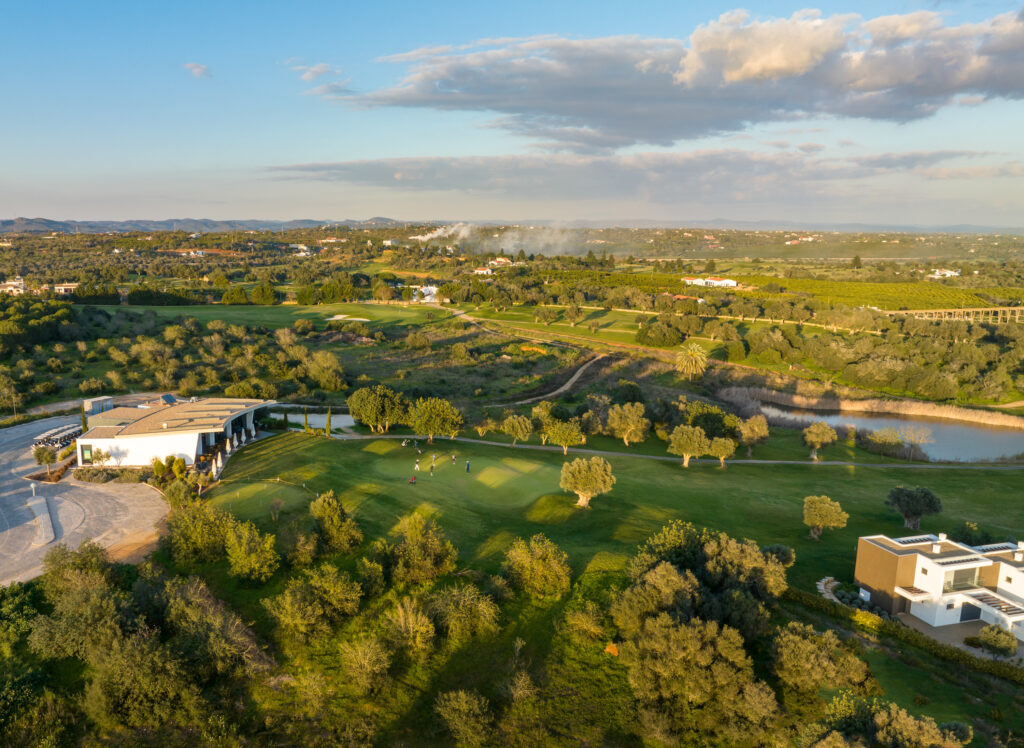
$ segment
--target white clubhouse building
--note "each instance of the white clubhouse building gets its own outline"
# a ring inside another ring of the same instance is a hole
[[[88,429],[77,441],[79,465],[93,465],[93,455],[97,449],[110,456],[107,465],[119,467],[149,466],[154,458],[181,457],[189,466],[224,449],[228,449],[256,437],[255,412],[275,401],[219,398],[210,398],[179,402],[166,397],[135,407],[116,407],[88,417]]]

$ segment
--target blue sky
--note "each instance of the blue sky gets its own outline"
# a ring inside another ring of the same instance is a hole
[[[405,219],[694,220],[714,218],[945,224],[1021,225],[1024,205],[1024,12],[1020,5],[994,2],[897,2],[696,4],[677,2],[452,3],[108,2],[7,3],[0,13],[3,114],[0,118],[0,214],[85,219],[193,217],[334,219],[386,215]]]

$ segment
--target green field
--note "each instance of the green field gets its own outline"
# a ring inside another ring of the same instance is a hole
[[[101,307],[113,313],[127,309],[133,311],[151,311],[164,318],[193,317],[205,323],[217,319],[234,324],[259,325],[272,328],[292,326],[299,319],[312,319],[320,329],[335,315],[346,315],[352,318],[368,320],[386,328],[395,326],[404,327],[419,325],[427,321],[427,313],[431,311],[437,320],[451,315],[447,311],[419,306],[408,306],[364,303],[335,303],[310,306],[288,305],[261,306],[255,305],[224,305],[220,304],[173,306],[111,306]]]
[[[669,521],[680,518],[754,540],[763,545],[781,543],[795,547],[798,559],[789,576],[794,584],[809,590],[824,575],[851,580],[857,536],[874,533],[903,534],[902,520],[884,505],[886,493],[898,483],[926,485],[943,500],[944,513],[923,523],[926,531],[949,531],[970,519],[998,536],[1018,534],[1024,518],[1024,507],[1018,497],[1024,481],[1017,471],[799,465],[731,465],[724,472],[706,463],[685,470],[673,463],[624,456],[610,458],[618,482],[610,494],[596,498],[590,511],[573,508],[574,499],[557,488],[562,454],[442,441],[437,442],[438,466],[432,479],[426,470],[434,449],[425,445],[417,486],[409,485],[416,453],[393,439],[332,441],[291,433],[253,444],[230,459],[221,484],[210,492],[213,502],[270,529],[270,505],[275,497],[284,500],[284,512],[302,510],[316,491],[336,490],[370,538],[385,535],[401,515],[415,510],[435,515],[461,551],[460,562],[494,572],[513,537],[545,533],[569,554],[577,573],[609,555],[621,565],[640,542]],[[811,542],[801,521],[803,497],[823,493],[840,502],[851,518],[846,529],[826,534],[822,542]],[[465,473],[465,459],[471,461],[471,473]]]
[[[770,276],[749,275],[734,277],[741,284],[761,287],[770,284],[780,285],[787,293],[812,295],[833,304],[844,304],[850,306],[873,306],[886,310],[979,307],[993,306],[991,302],[980,297],[970,289],[960,288],[929,281],[920,281],[885,283],[873,282],[821,280],[805,278],[781,278]],[[1014,289],[1000,289],[1001,293],[1013,293]]]

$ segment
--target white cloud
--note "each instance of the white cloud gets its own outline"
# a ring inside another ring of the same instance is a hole
[[[858,117],[903,122],[926,117],[947,106],[999,98],[1024,99],[1024,13],[1004,13],[978,23],[944,27],[941,14],[924,11],[865,20],[853,15],[826,16],[809,9],[785,18],[759,19],[735,10],[695,29],[688,38],[609,37],[583,40],[552,36],[488,40],[463,47],[425,48],[383,59],[408,65],[404,79],[395,86],[364,94],[323,92],[361,107],[395,106],[494,113],[493,126],[534,139],[544,149],[582,152],[606,152],[639,144],[668,145],[683,140],[742,130],[752,124],[825,116]]]
[[[672,153],[652,152],[625,155],[537,154],[478,157],[442,157],[400,158],[300,164],[272,167],[271,172],[286,180],[341,182],[364,187],[380,187],[406,191],[442,192],[492,196],[512,200],[634,200],[662,204],[711,199],[775,200],[790,201],[829,190],[829,184],[935,167],[941,163],[985,154],[963,151],[939,151],[879,154],[857,157],[831,157],[817,155],[816,148],[765,153],[738,149],[714,149]]]
[[[207,65],[194,62],[188,62],[183,67],[191,72],[192,75],[197,78],[208,78],[213,76]]]
[[[300,79],[304,81],[312,81],[326,74],[336,74],[341,72],[325,62],[321,62],[311,66],[303,65],[292,65],[291,70],[301,73]]]

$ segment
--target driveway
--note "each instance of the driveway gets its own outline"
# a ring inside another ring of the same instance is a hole
[[[157,523],[167,514],[167,506],[158,492],[148,486],[137,484],[88,484],[66,477],[57,484],[33,483],[22,477],[40,470],[31,455],[31,442],[36,435],[54,427],[78,423],[79,417],[75,415],[45,419],[0,430],[0,585],[31,579],[41,574],[43,555],[58,542],[74,548],[89,537],[110,550],[114,558],[125,558],[157,540]],[[33,499],[32,484],[37,497]]]

